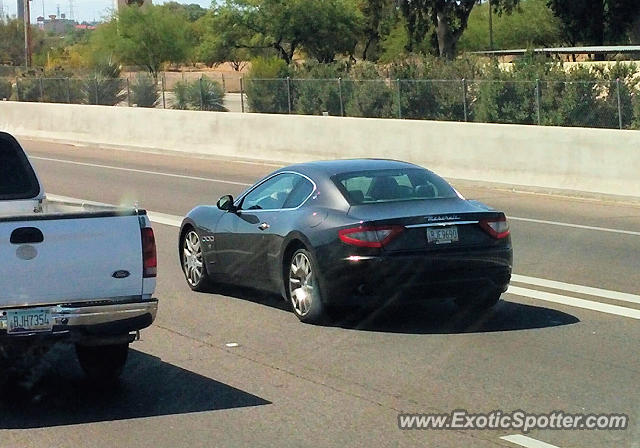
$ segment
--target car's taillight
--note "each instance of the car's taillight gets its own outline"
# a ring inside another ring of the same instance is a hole
[[[500,217],[480,220],[479,224],[488,234],[497,239],[501,239],[507,237],[510,233],[509,224],[505,216]]]
[[[157,256],[155,239],[153,229],[151,228],[141,228],[143,259],[143,278],[152,278],[157,276]]]
[[[348,244],[361,247],[381,248],[387,244],[401,233],[402,233],[405,227],[399,226],[360,226],[354,228],[344,229],[339,231],[339,237],[341,241]]]

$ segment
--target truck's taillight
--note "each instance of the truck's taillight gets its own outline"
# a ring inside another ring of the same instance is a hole
[[[381,248],[387,244],[397,236],[405,229],[401,226],[361,226],[358,227],[340,230],[339,235],[340,240],[348,244],[361,247]]]
[[[143,278],[152,278],[157,276],[157,256],[155,239],[153,229],[151,228],[141,228],[143,259]]]
[[[509,224],[505,216],[500,217],[480,220],[479,224],[486,232],[494,238],[499,239],[506,238],[510,233]]]

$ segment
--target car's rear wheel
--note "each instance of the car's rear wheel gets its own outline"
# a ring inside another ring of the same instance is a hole
[[[192,290],[200,292],[207,290],[210,286],[210,281],[204,260],[201,241],[199,236],[194,229],[190,229],[183,236],[181,244],[181,252],[182,267],[187,283]]]
[[[318,280],[317,269],[311,253],[305,249],[299,249],[292,256],[289,264],[288,279],[288,287],[289,297],[295,314],[301,322],[310,323],[319,323],[326,319],[325,307],[322,300],[321,286]]]
[[[122,372],[128,356],[128,343],[99,346],[86,346],[79,344],[76,345],[76,353],[80,364],[86,375],[91,379],[104,384],[114,382],[118,379]]]

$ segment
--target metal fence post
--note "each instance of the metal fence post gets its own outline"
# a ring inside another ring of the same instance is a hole
[[[70,104],[71,102],[71,82],[70,78],[66,78],[67,96],[67,103]]]
[[[161,81],[162,97],[163,109],[166,109],[166,97],[165,93],[166,89],[166,76],[163,72]]]
[[[342,81],[342,77],[338,78],[339,95],[340,109],[341,117],[344,117],[344,107],[343,98]]]
[[[623,128],[622,107],[621,102],[620,79],[618,78],[616,79],[617,91],[617,101],[618,111],[619,125],[619,129],[623,129]]]
[[[98,85],[99,83],[97,75],[95,78],[95,94],[96,100],[95,104],[98,105],[99,103],[99,90]]]
[[[287,77],[286,79],[287,83],[288,103],[288,113],[290,114],[292,113],[292,109],[291,90],[291,86],[290,77]]]
[[[540,90],[540,80],[536,78],[536,85],[535,89],[536,97],[537,117],[537,124],[541,126],[541,111]]]
[[[126,79],[127,96],[128,106],[129,107],[131,107],[131,97],[130,84],[130,80],[128,76]]]
[[[221,75],[223,91],[224,92],[226,93],[226,86],[224,74],[222,73]]]
[[[20,97],[19,82],[19,77],[16,76],[16,100],[19,101],[20,101]]]
[[[39,82],[40,98],[40,102],[44,102],[44,90],[43,81],[42,77],[39,77]]]
[[[468,120],[468,116],[467,95],[467,85],[466,80],[464,77],[462,80],[463,97],[463,101],[464,121],[467,122]]]
[[[402,115],[401,96],[401,90],[400,79],[396,79],[397,87],[397,91],[398,111],[398,118],[401,119],[402,119]]]
[[[203,93],[204,95],[203,88],[203,80],[202,76],[199,80],[200,94],[200,101],[201,111],[205,110],[204,109],[204,100]]]
[[[244,86],[243,77],[240,77],[240,84],[241,102],[241,112],[243,113],[245,112],[244,99]]]

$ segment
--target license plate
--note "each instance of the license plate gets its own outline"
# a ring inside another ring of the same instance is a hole
[[[427,228],[427,239],[429,243],[440,244],[447,244],[458,241],[458,231],[456,226],[446,226],[442,227],[435,227]]]
[[[53,327],[49,309],[37,309],[13,311],[7,311],[7,333],[12,334],[51,331]]]

